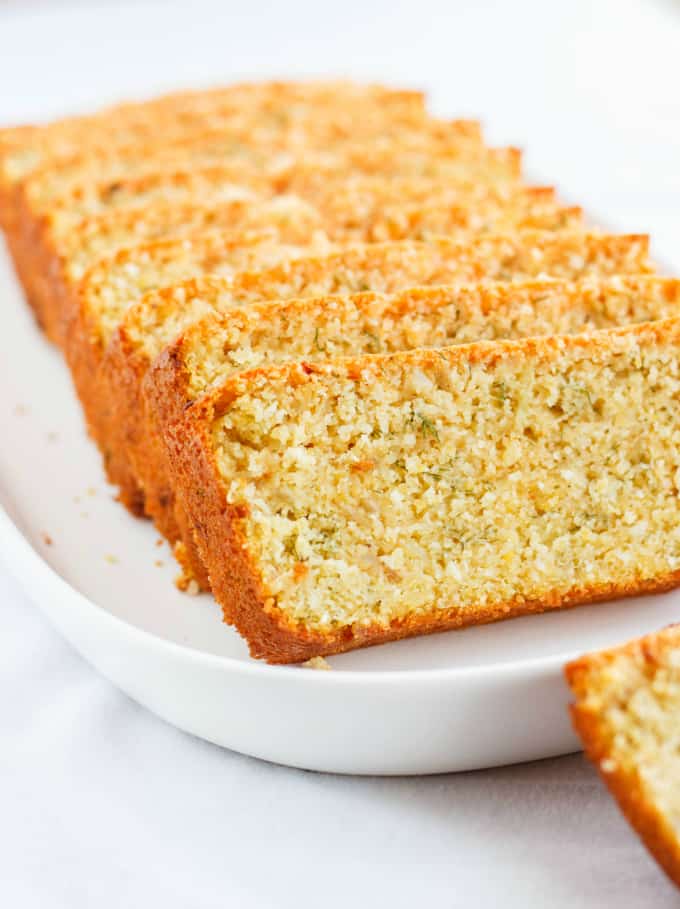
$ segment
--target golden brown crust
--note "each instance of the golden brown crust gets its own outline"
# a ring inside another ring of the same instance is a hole
[[[125,332],[119,331],[108,348],[103,367],[103,380],[108,389],[108,398],[112,403],[112,420],[108,435],[116,449],[124,452],[135,478],[135,486],[143,493],[145,513],[153,519],[160,533],[173,545],[183,538],[176,519],[173,504],[174,494],[167,481],[168,476],[164,453],[158,433],[150,432],[151,415],[147,413],[142,393],[142,384],[150,363],[143,353],[136,347]]]
[[[669,647],[680,649],[680,626],[676,625],[613,649],[586,655],[566,665],[565,677],[577,701],[569,707],[573,725],[583,744],[588,757],[595,765],[602,779],[620,807],[624,815],[656,860],[676,886],[680,887],[680,840],[668,821],[650,799],[648,791],[636,769],[623,767],[620,762],[612,761],[612,736],[600,712],[587,703],[588,694],[601,672],[615,660],[625,655],[636,661],[653,666],[658,665],[663,654]]]

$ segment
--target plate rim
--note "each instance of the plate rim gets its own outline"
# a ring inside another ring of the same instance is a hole
[[[402,682],[429,684],[436,681],[451,683],[457,679],[468,680],[475,678],[481,681],[491,678],[496,682],[515,675],[562,673],[565,664],[587,651],[575,650],[557,654],[493,662],[480,665],[452,666],[432,668],[381,669],[372,670],[348,668],[343,670],[298,672],[301,664],[272,665],[262,661],[211,653],[193,646],[164,638],[117,615],[84,593],[60,575],[36,549],[17,525],[0,499],[0,562],[6,571],[13,576],[29,599],[33,600],[44,615],[48,613],[34,595],[33,584],[27,578],[28,572],[60,600],[66,596],[75,602],[79,608],[91,611],[98,621],[108,622],[120,632],[131,635],[140,641],[185,659],[190,659],[209,667],[247,675],[265,675],[269,678],[294,679],[301,684],[343,685],[389,684]]]

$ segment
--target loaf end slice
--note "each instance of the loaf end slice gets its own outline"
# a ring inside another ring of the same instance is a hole
[[[566,676],[575,698],[571,711],[574,726],[586,750],[624,814],[654,857],[675,884],[680,886],[680,625],[675,625],[622,646],[586,655],[566,666]]]

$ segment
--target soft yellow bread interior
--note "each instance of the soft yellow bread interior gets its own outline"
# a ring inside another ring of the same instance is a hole
[[[483,617],[488,609],[497,617],[524,600],[546,606],[634,590],[649,579],[671,580],[680,567],[680,430],[675,418],[680,394],[679,327],[666,324],[572,338],[475,345],[304,367],[281,368],[237,379],[225,412],[212,424],[212,443],[228,501],[242,514],[238,527],[270,598],[292,620],[321,631],[354,624],[383,626],[405,618],[453,608]]]

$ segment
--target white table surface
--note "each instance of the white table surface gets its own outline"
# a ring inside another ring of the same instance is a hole
[[[581,756],[491,771],[420,779],[370,779],[330,777],[267,765],[189,738],[144,711],[95,674],[53,631],[13,582],[0,572],[0,902],[13,909],[162,906],[167,909],[381,906],[506,907],[616,907],[620,909],[675,906],[680,901],[629,829]],[[436,2],[238,3],[135,4],[0,1],[0,124],[28,120],[180,85],[250,77],[341,74],[419,85],[431,91],[438,113],[483,116],[493,141],[528,145],[528,166],[536,179],[557,182],[565,194],[621,229],[653,231],[657,255],[680,265],[680,2],[636,2]]]

